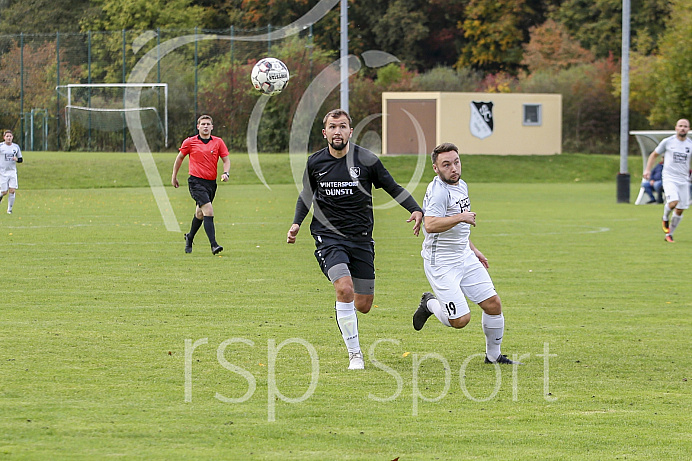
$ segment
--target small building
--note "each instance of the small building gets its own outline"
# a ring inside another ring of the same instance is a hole
[[[462,154],[528,155],[552,155],[562,153],[562,94],[510,93],[399,92],[383,92],[382,97],[382,154],[410,154],[429,153],[437,145],[444,142],[451,142],[457,145]]]

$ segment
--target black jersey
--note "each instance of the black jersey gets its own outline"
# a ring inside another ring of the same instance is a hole
[[[351,142],[347,155],[341,158],[334,158],[327,147],[311,155],[308,159],[303,179],[303,190],[297,200],[294,222],[300,225],[313,205],[313,217],[310,227],[313,236],[323,235],[354,240],[371,240],[374,222],[373,216],[372,187],[383,189],[399,203],[410,212],[421,210],[414,198],[401,186],[392,177],[375,154]]]

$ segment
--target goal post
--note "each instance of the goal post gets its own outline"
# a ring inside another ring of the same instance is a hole
[[[139,112],[143,128],[156,127],[161,133],[165,147],[168,147],[169,130],[168,121],[168,83],[92,83],[90,84],[72,84],[60,85],[55,88],[66,96],[65,114],[68,145],[71,145],[71,137],[75,122],[81,122],[87,125],[90,133],[92,129],[104,131],[123,131],[123,136],[127,127],[126,116],[128,112]],[[126,107],[125,100],[125,92],[127,88],[138,88],[142,90],[150,90],[144,99],[142,107]]]

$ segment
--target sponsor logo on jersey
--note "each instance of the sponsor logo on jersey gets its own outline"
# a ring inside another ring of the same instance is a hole
[[[322,187],[325,195],[332,196],[350,195],[354,195],[353,188],[358,186],[358,181],[348,182],[343,182],[335,181],[329,182],[325,181],[318,184]]]
[[[460,207],[460,212],[465,212],[470,211],[470,201],[469,197],[465,197],[459,200],[455,203]]]
[[[677,163],[686,163],[688,158],[688,153],[677,152],[673,152],[674,162]]]

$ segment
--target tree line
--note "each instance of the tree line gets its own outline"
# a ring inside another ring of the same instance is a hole
[[[401,64],[378,70],[365,69],[353,78],[352,110],[372,111],[379,103],[378,91],[407,90],[517,92],[555,92],[563,94],[565,151],[601,151],[611,149],[617,153],[622,0],[371,0],[367,2],[349,1],[349,52],[358,56],[369,50],[383,50],[399,58]],[[46,0],[6,0],[0,25],[3,34],[172,29],[213,30],[279,28],[300,18],[319,2],[315,0],[260,1],[256,0],[72,0],[57,3]],[[633,0],[631,22],[631,125],[633,129],[670,129],[676,118],[692,116],[692,95],[688,87],[692,76],[692,13],[686,0]],[[279,53],[299,67],[308,46],[314,73],[339,55],[339,10],[337,6],[313,26],[309,45],[285,44]],[[227,80],[251,63],[239,56],[237,63],[209,60],[202,66],[201,105],[218,106],[220,101],[237,101],[244,96],[235,94],[242,86],[229,85]],[[122,81],[121,65],[106,54],[95,57],[93,77],[108,81]],[[292,110],[287,101],[277,102],[289,106],[274,110],[279,115]],[[112,35],[111,49],[120,49],[117,34]],[[279,119],[269,125],[279,127]]]

